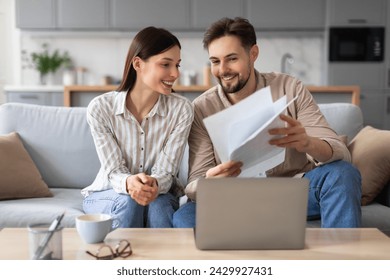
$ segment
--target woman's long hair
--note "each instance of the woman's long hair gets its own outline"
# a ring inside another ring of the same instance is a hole
[[[137,74],[133,66],[133,59],[138,56],[140,58],[145,61],[152,56],[159,54],[167,50],[176,45],[181,49],[180,43],[176,36],[175,36],[170,32],[165,29],[151,26],[140,31],[134,38],[131,44],[127,55],[126,62],[121,83],[116,91],[130,91],[133,87],[137,78]]]

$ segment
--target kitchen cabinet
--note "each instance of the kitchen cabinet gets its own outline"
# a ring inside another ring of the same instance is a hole
[[[390,129],[390,92],[381,90],[369,90],[363,89],[361,92],[361,99],[360,108],[362,109],[364,122],[365,125],[370,125],[376,128],[381,129]]]
[[[192,21],[191,28],[196,29],[200,29],[204,30],[217,20],[224,17],[232,17],[230,18],[239,17],[244,17],[244,1],[230,0],[192,0],[192,4],[191,11]]]
[[[390,1],[389,4],[387,7],[387,16],[388,14],[387,20],[387,24],[385,28],[385,71],[385,83],[384,88],[386,89],[390,89]]]
[[[295,1],[287,0],[246,0],[246,14],[249,21],[254,25],[257,30],[268,29],[272,30],[279,29],[283,30],[294,29],[302,29],[306,30],[315,29],[325,29],[325,16],[326,0],[293,0]]]
[[[17,22],[17,28],[36,30],[56,30],[60,31],[71,30],[97,30],[120,31],[137,31],[144,27],[152,25],[166,28],[173,31],[203,31],[213,22],[223,17],[234,17],[239,16],[250,19],[256,30],[302,30],[325,29],[325,6],[326,0],[195,0],[62,0],[16,0]]]
[[[57,28],[74,29],[99,29],[99,30],[108,28],[109,21],[107,12],[109,7],[109,0],[57,0],[57,16],[58,14],[57,23]]]
[[[362,88],[380,88],[384,85],[385,81],[385,66],[383,62],[380,63],[376,62],[355,63],[356,67],[353,67],[353,63],[347,63],[339,62],[337,63],[329,63],[328,68],[328,84],[333,85],[358,85]]]
[[[109,9],[109,0],[16,0],[16,28],[35,30],[71,30],[75,29],[90,30],[100,30],[107,29],[109,25],[108,11]]]
[[[26,28],[28,29],[33,28],[55,28],[56,24],[56,0],[16,0],[16,27],[21,28]]]
[[[11,102],[33,104],[39,105],[54,106],[63,106],[64,102],[63,91],[63,86],[35,86],[30,87],[22,86],[19,87],[15,86],[5,86],[4,90],[6,95],[6,102]]]
[[[111,0],[111,26],[113,29],[136,30],[149,26],[155,26],[175,30],[184,30],[190,28],[190,11],[189,0],[165,0],[161,1],[149,0]]]
[[[386,23],[386,10],[387,0],[328,0],[329,8],[329,22],[331,26],[354,26],[375,25],[384,26]]]

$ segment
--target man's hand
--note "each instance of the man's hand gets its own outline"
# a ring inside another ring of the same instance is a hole
[[[294,148],[300,152],[308,152],[309,147],[311,142],[311,137],[308,136],[305,129],[298,120],[296,120],[289,116],[285,115],[280,115],[280,119],[287,122],[287,127],[271,129],[269,131],[270,135],[283,135],[283,137],[276,139],[270,140],[269,144],[279,146],[277,147]]]
[[[158,187],[156,179],[143,173],[138,174],[127,177],[126,182],[126,187],[127,191],[134,200],[139,204],[145,206],[149,204],[157,198],[158,194]]]
[[[206,178],[211,178],[232,177],[237,177],[241,172],[242,162],[229,161],[229,162],[222,163],[210,169],[206,172]]]
[[[306,153],[310,155],[315,159],[320,162],[325,162],[331,158],[333,152],[331,146],[325,141],[321,139],[316,137],[312,137],[307,134],[305,129],[299,121],[289,116],[285,115],[280,115],[280,119],[287,123],[287,127],[271,129],[269,131],[270,135],[278,135],[282,137],[268,141],[271,145],[275,145],[279,147],[290,148],[295,148],[298,152]]]

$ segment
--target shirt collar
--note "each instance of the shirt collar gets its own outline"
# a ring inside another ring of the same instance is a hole
[[[116,95],[114,106],[114,111],[115,115],[117,115],[124,114],[126,106],[126,100],[127,92],[125,91],[119,91],[121,92],[117,92]]]
[[[167,98],[169,98],[170,97],[162,94],[159,94],[159,96],[158,100],[151,110],[149,114],[147,115],[150,117],[154,116],[156,114],[160,116],[166,116],[168,108],[167,107]]]
[[[166,116],[168,112],[167,102],[167,98],[170,96],[166,96],[162,94],[160,94],[158,100],[149,113],[148,116],[151,117],[157,114],[161,116]],[[120,91],[122,92],[117,92],[117,96],[115,100],[114,109],[115,115],[118,115],[125,114],[125,112],[131,113],[127,110],[126,105],[126,100],[127,92],[125,91]]]

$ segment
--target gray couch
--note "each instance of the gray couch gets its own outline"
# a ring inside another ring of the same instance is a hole
[[[66,209],[66,214],[62,222],[65,227],[75,227],[75,217],[83,213],[80,189],[90,184],[97,173],[100,165],[86,119],[86,108],[53,107],[12,103],[7,103],[0,106],[0,135],[4,135],[14,131],[18,132],[24,145],[38,168],[44,180],[50,188],[54,196],[46,198],[36,198],[0,201],[0,227],[24,227],[31,223],[49,223],[60,213]],[[339,134],[347,135],[351,140],[363,126],[362,115],[359,108],[350,104],[340,103],[338,104],[321,104],[321,109],[331,125]],[[381,200],[363,207],[363,227],[375,227],[386,231],[390,230],[389,187],[377,198]],[[186,181],[187,165],[187,155],[186,153],[178,176],[182,181]],[[308,227],[319,226],[319,222],[309,222]]]

